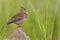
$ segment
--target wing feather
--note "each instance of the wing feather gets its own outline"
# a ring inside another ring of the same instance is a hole
[[[12,17],[13,18],[9,20],[7,24],[9,24],[15,22],[16,22],[22,19],[23,18],[19,15],[16,15]]]

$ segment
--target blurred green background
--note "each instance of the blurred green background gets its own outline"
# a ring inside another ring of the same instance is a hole
[[[14,15],[19,12],[21,7],[23,6],[28,9],[28,13],[29,12],[27,20],[23,23],[25,24],[22,24],[24,32],[29,36],[31,40],[60,40],[60,0],[0,0],[0,40],[5,40],[3,39],[7,37],[16,29],[16,25],[14,24],[10,24],[9,27],[8,31],[6,31],[7,25],[8,24],[6,24],[9,19]]]

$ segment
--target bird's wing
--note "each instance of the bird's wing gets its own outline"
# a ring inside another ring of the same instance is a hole
[[[22,15],[19,14],[21,13],[19,13],[15,14],[12,18],[14,18]]]
[[[13,23],[18,21],[22,19],[21,15],[18,14],[14,16],[13,15],[12,19],[9,20],[7,24]]]

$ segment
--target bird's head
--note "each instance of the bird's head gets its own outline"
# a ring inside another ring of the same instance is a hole
[[[26,8],[22,7],[21,8],[21,12],[24,14],[28,14],[28,10]]]

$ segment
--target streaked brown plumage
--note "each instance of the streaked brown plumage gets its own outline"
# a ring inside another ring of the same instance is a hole
[[[22,7],[21,8],[20,13],[18,13],[11,18],[7,23],[8,24],[14,23],[18,25],[23,23],[25,20],[27,16],[27,12],[28,12],[26,8]]]

